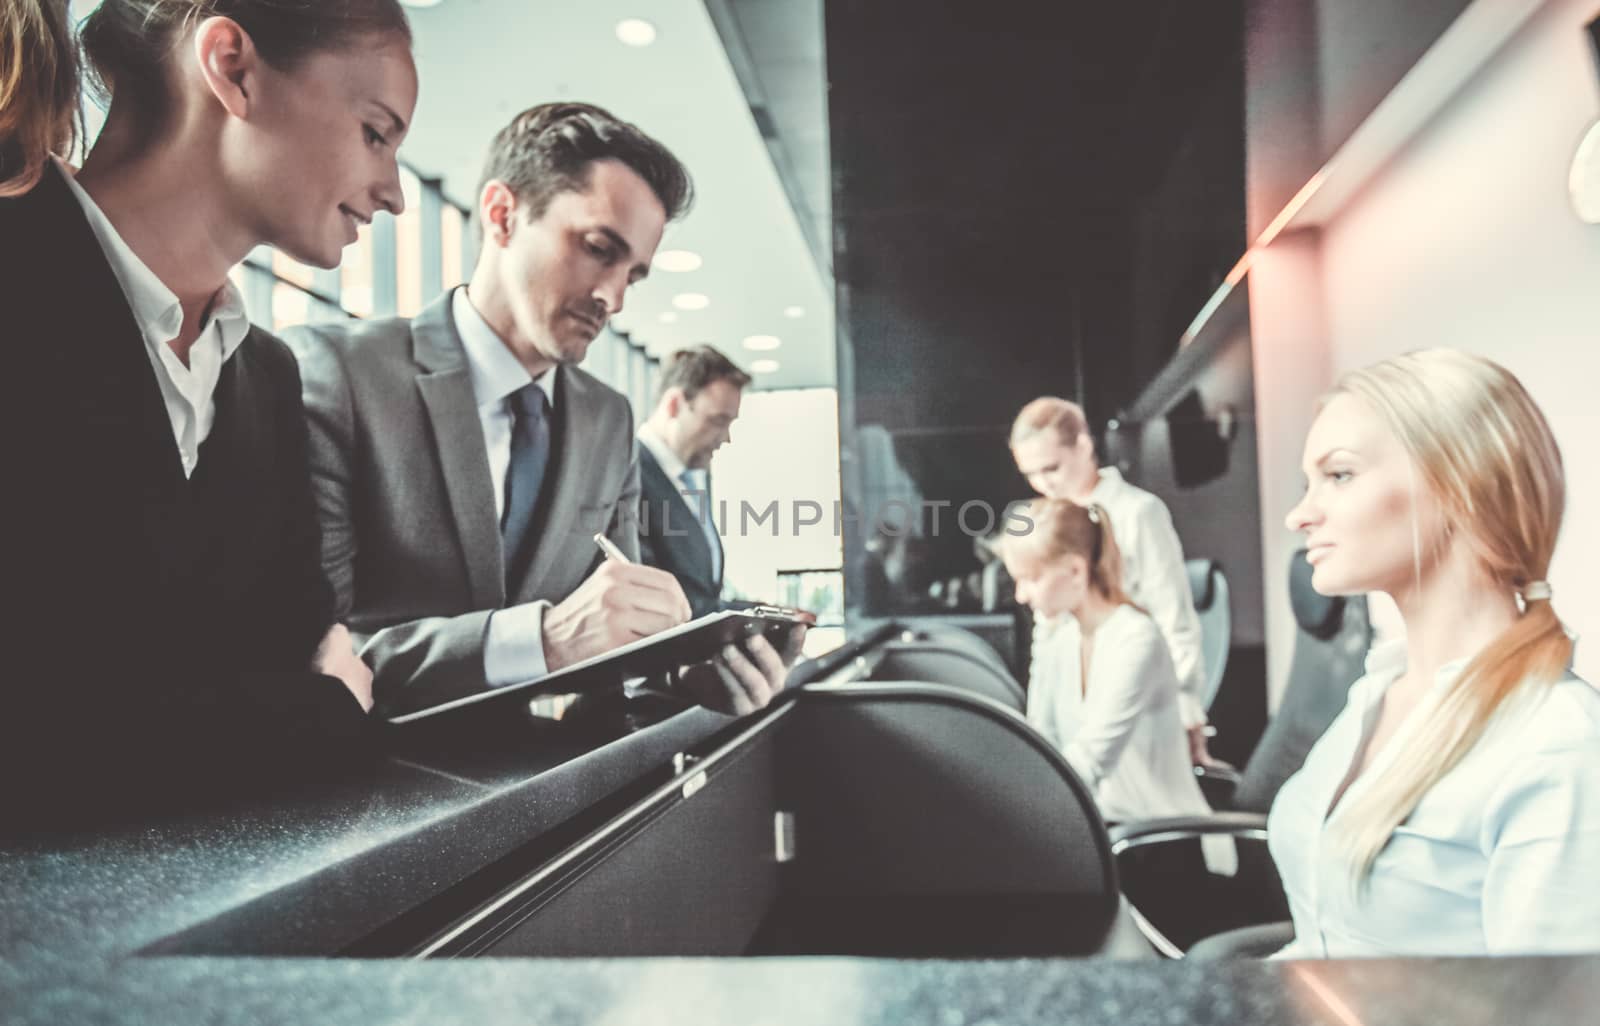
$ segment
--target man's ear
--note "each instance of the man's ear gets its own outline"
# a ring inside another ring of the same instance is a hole
[[[492,179],[484,184],[478,200],[478,208],[486,242],[502,247],[508,244],[513,233],[516,219],[517,201],[514,193],[503,181]]]
[[[680,387],[675,386],[666,390],[663,396],[663,401],[667,415],[672,418],[676,418],[686,403],[684,390]]]
[[[215,98],[230,115],[243,119],[249,112],[249,106],[259,82],[260,58],[248,33],[231,18],[215,16],[203,20],[195,30],[193,44],[199,74]]]

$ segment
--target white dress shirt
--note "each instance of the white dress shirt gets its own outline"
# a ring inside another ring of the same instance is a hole
[[[503,513],[514,419],[509,396],[535,379],[546,394],[553,412],[555,405],[555,377],[559,367],[533,379],[468,299],[467,288],[457,288],[452,297],[452,318],[464,347],[485,445],[493,488],[497,522]],[[515,605],[491,613],[485,641],[485,680],[490,687],[497,687],[533,679],[549,672],[542,645],[542,617],[550,603],[538,602]]]
[[[1108,513],[1123,562],[1123,588],[1131,600],[1149,613],[1165,638],[1179,685],[1179,714],[1185,728],[1207,723],[1203,702],[1204,676],[1201,627],[1194,605],[1181,545],[1166,505],[1156,496],[1127,482],[1116,468],[1102,468],[1089,501],[1103,507]],[[1034,651],[1045,645],[1054,625],[1035,620]]]
[[[1118,606],[1096,630],[1085,689],[1081,661],[1082,638],[1077,620],[1065,617],[1034,661],[1039,675],[1030,681],[1026,718],[1059,749],[1093,793],[1105,819],[1123,821],[1181,815],[1202,815],[1210,812],[1194,776],[1177,703],[1178,689],[1166,643],[1153,620],[1132,606]]]
[[[1572,675],[1501,710],[1467,754],[1425,794],[1376,859],[1365,892],[1355,892],[1336,829],[1342,812],[1391,766],[1448,691],[1464,664],[1447,665],[1365,770],[1350,784],[1330,817],[1328,808],[1375,725],[1384,694],[1405,670],[1405,641],[1401,638],[1372,651],[1365,674],[1350,690],[1348,704],[1279,793],[1269,816],[1269,844],[1291,906],[1297,939],[1276,956],[1293,958],[1469,955],[1600,951],[1600,690]]]
[[[184,313],[179,299],[131,249],[101,209],[76,180],[71,170],[56,157],[57,165],[82,210],[128,302],[143,338],[164,402],[186,477],[192,476],[198,462],[199,448],[209,435],[215,420],[214,394],[223,366],[246,336],[250,326],[242,298],[230,279],[214,295],[206,324],[189,351],[187,367],[167,343],[181,333]]]

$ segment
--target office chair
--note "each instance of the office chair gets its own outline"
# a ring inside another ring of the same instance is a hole
[[[794,817],[794,860],[783,867],[781,929],[769,937],[768,953],[839,952],[838,937],[849,936],[848,954],[962,957],[1081,955],[1153,959],[1155,953],[1136,931],[1118,889],[1110,843],[1091,794],[1058,752],[1011,709],[963,690],[917,683],[808,684],[797,694],[791,721],[777,740],[777,803]]]
[[[1231,597],[1227,578],[1217,561],[1206,559],[1191,559],[1186,562],[1192,600],[1200,623],[1204,674],[1201,701],[1206,710],[1211,707],[1223,678],[1228,660],[1231,637]]]
[[[1019,713],[1025,710],[1026,696],[999,656],[985,641],[958,628],[946,627],[930,632],[920,627],[902,633],[865,654],[867,664],[862,679],[877,681],[912,681],[949,686],[980,695]]]

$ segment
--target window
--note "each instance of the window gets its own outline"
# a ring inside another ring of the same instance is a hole
[[[403,211],[395,220],[396,312],[402,316],[414,316],[421,308],[425,299],[432,299],[437,291],[433,283],[424,283],[422,181],[409,168],[401,167],[401,180],[405,206]]]
[[[359,230],[357,242],[345,249],[339,269],[341,306],[354,317],[371,317],[374,311],[372,226],[367,224]]]
[[[443,289],[449,289],[467,280],[463,253],[465,239],[465,217],[462,211],[449,202],[443,202],[441,206],[440,242],[442,275],[440,284]]]

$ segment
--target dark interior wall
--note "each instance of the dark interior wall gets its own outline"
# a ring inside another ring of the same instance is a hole
[[[1127,472],[1164,501],[1172,513],[1186,558],[1206,558],[1219,562],[1227,575],[1232,595],[1231,633],[1234,645],[1262,645],[1264,637],[1263,575],[1256,430],[1251,372],[1251,344],[1247,321],[1220,348],[1215,358],[1193,382],[1208,420],[1154,418],[1141,426]],[[1227,470],[1215,479],[1193,486],[1179,486],[1170,438],[1174,431],[1216,431],[1216,414],[1226,406],[1235,413],[1235,432],[1229,444]]]
[[[982,502],[997,512],[1028,489],[1011,464],[1006,438],[1013,415],[1031,398],[1052,393],[1080,400],[1097,426],[1135,395],[1176,344],[1176,335],[1158,328],[1141,337],[1138,312],[1152,302],[1172,311],[1164,322],[1188,321],[1204,301],[1214,266],[1237,257],[1243,186],[1237,85],[1215,93],[1221,67],[1238,74],[1239,4],[1143,0],[1113,6],[1021,1],[904,3],[828,0],[825,13],[839,329],[845,502],[860,512],[884,494],[912,493],[928,504]],[[977,569],[971,533],[950,529],[951,513],[936,536],[926,515],[921,538],[894,542],[896,568],[913,570],[901,597],[925,593],[927,583]],[[871,519],[846,544],[847,594],[853,607],[862,599],[863,536],[872,533]],[[1139,291],[1141,248],[1173,256],[1180,271]],[[1160,193],[1180,216],[1147,218],[1143,237],[1140,210]],[[1174,298],[1174,285],[1196,262],[1206,267],[1188,293]],[[892,451],[890,473],[903,481],[886,485],[879,470]]]
[[[1202,95],[1157,188],[1138,206],[1134,222],[1137,244],[1132,314],[1136,347],[1132,361],[1136,382],[1148,383],[1173,355],[1183,334],[1245,250],[1243,81],[1239,26],[1211,81],[1194,84]],[[1234,8],[1235,26],[1240,12]]]

